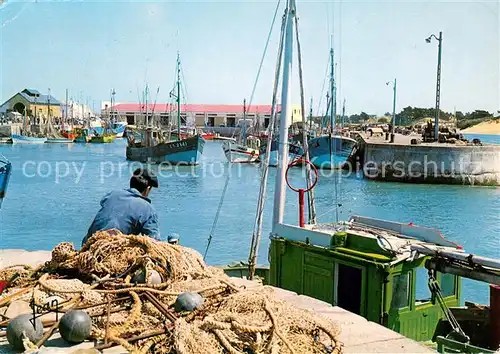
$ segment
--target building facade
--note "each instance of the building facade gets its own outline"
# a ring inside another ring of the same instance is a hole
[[[130,125],[143,125],[147,122],[158,126],[177,125],[177,106],[169,104],[148,104],[147,108],[144,104],[130,103],[118,103],[111,107],[105,104],[101,112],[101,118],[116,121],[126,122]],[[180,111],[181,125],[201,127],[236,127],[242,124],[244,120],[243,105],[221,105],[199,104],[182,104]],[[257,121],[261,127],[268,127],[271,115],[271,105],[252,105],[246,107],[245,117],[247,121]],[[292,123],[303,121],[302,120],[300,105],[292,105]],[[278,105],[278,112],[280,108]]]
[[[16,112],[24,116],[45,118],[50,117],[61,117],[61,104],[57,99],[50,95],[41,94],[39,91],[32,89],[25,89],[22,91],[17,93],[8,100],[2,104],[2,110],[7,113],[12,112]]]

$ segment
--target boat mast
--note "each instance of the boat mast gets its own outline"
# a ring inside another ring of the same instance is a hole
[[[342,114],[341,126],[342,130],[344,128],[345,120],[345,101],[346,103],[345,97],[343,101]]]
[[[246,122],[246,99],[244,99],[243,104],[243,120],[244,124],[243,131],[243,139],[242,143],[245,147],[246,145],[246,127],[247,129]]]
[[[146,129],[149,125],[148,108],[148,84],[146,84],[145,93],[144,102],[145,100],[145,107],[146,121],[145,119],[146,125]]]
[[[336,112],[336,99],[334,89],[335,84],[334,77],[334,57],[333,42],[333,38],[332,41],[332,46],[330,50],[330,95],[331,99],[330,112],[330,133],[334,134],[334,125],[336,117],[335,118]]]
[[[178,141],[181,140],[181,122],[180,101],[180,57],[178,52],[177,55],[177,84],[176,82],[177,88],[177,125]]]
[[[283,222],[286,192],[285,176],[288,163],[289,142],[288,139],[288,123],[291,117],[291,104],[289,100],[293,53],[293,35],[295,11],[295,0],[288,0],[288,9],[286,23],[284,51],[282,91],[280,121],[279,140],[279,151],[278,172],[276,176],[276,182],[274,200],[273,231],[278,224]]]
[[[310,103],[309,120],[309,134],[312,130],[312,126],[313,114],[313,99],[311,96]]]
[[[68,89],[66,89],[65,102],[65,107],[64,122],[64,126],[67,123],[68,119]]]

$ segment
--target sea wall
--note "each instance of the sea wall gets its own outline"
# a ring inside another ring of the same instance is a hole
[[[366,179],[418,183],[431,183],[500,186],[500,145],[493,145],[475,146],[471,145],[463,146],[458,146],[450,144],[419,144],[415,145],[365,142],[364,150],[363,173]]]

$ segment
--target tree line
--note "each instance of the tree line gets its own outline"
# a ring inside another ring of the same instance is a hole
[[[478,109],[471,112],[456,111],[455,113],[451,112],[446,112],[440,109],[440,120],[445,121],[451,121],[456,115],[457,125],[458,129],[464,129],[468,127],[493,118],[493,113],[486,110],[482,110]],[[409,106],[402,109],[400,112],[396,113],[396,125],[401,126],[410,126],[423,119],[426,118],[435,116],[435,108],[422,108]],[[371,119],[376,119],[377,123],[391,123],[392,119],[392,113],[386,112],[382,117],[364,112],[344,117],[344,122],[348,124],[361,124],[366,123]],[[323,120],[324,117],[314,117],[314,121],[320,124]],[[337,122],[340,122],[342,118],[341,116],[337,116]]]

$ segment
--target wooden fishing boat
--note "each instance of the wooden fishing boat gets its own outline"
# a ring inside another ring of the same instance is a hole
[[[304,194],[313,189],[317,182],[318,174],[308,190],[290,188],[299,194],[299,205],[298,226],[284,222],[286,190],[289,167],[288,154],[279,154],[278,168],[274,193],[274,211],[269,250],[269,270],[257,267],[256,262],[261,234],[267,181],[266,168],[261,183],[255,226],[252,238],[247,273],[238,265],[225,268],[227,274],[240,274],[252,279],[259,271],[265,283],[335,305],[418,341],[434,341],[441,352],[492,353],[500,347],[500,260],[467,253],[460,245],[445,238],[439,230],[407,223],[396,222],[353,215],[346,221],[338,220],[338,214],[335,222],[319,224],[315,222],[313,203],[309,204],[309,223],[305,223],[305,201]],[[288,97],[292,56],[293,30],[296,13],[294,0],[289,0],[286,25],[282,35],[284,43],[282,106],[279,144],[287,149],[287,122],[291,120],[292,112]],[[491,308],[475,306],[461,307],[462,277],[490,283]],[[311,165],[311,161],[302,162]]]
[[[231,163],[251,163],[256,162],[259,158],[260,154],[259,150],[260,140],[255,137],[247,137],[246,141],[246,145],[239,144],[234,141],[223,141],[222,146],[223,150],[226,157]]]
[[[75,131],[64,131],[61,133],[63,137],[72,141],[73,141],[78,137],[78,133]]]
[[[43,137],[34,137],[22,135],[14,134],[12,134],[12,140],[13,144],[42,144],[46,142],[47,138]]]
[[[295,142],[290,142],[289,147],[289,160],[292,161],[299,159],[304,155],[304,151],[302,147],[299,143]],[[278,164],[278,152],[279,143],[277,140],[273,139],[271,146],[270,154],[269,159],[269,166],[276,167]],[[264,142],[260,148],[260,160],[265,162],[267,151],[267,142]]]
[[[67,138],[48,138],[45,142],[45,143],[62,144],[74,143],[74,140]]]
[[[166,131],[150,126],[147,118],[145,126],[137,130],[135,134],[128,134],[128,145],[126,149],[126,156],[128,160],[137,161],[145,163],[154,163],[161,164],[166,163],[180,165],[198,165],[202,157],[205,141],[200,134],[190,135],[186,128],[181,132],[181,112],[180,97],[181,93],[180,72],[180,58],[178,54],[177,59],[177,72],[176,93],[171,92],[170,96],[176,99],[177,107],[177,127],[175,136],[174,138],[171,130]],[[146,117],[148,117],[147,90],[146,88]]]
[[[193,136],[179,141],[166,141],[160,130],[149,128],[142,132],[145,137],[144,141],[137,141],[132,134],[128,136],[129,142],[126,151],[126,156],[128,160],[137,161],[144,163],[154,163],[156,164],[167,163],[183,165],[196,165],[200,162],[204,147],[205,141],[200,135]]]
[[[309,152],[311,161],[315,167],[325,169],[337,169],[342,167],[347,160],[357,143],[355,139],[339,135],[325,135],[309,140]]]
[[[111,134],[103,133],[105,134],[94,136],[92,136],[90,140],[90,143],[111,143],[115,140],[116,136],[115,134]]]
[[[12,166],[9,160],[7,160],[4,156],[0,154],[0,208],[2,204],[2,202],[6,194],[9,181],[12,169]]]
[[[242,134],[239,136],[238,141],[227,140],[222,143],[222,148],[226,157],[229,162],[234,163],[250,163],[257,162],[259,158],[260,154],[259,148],[260,146],[260,138],[253,136],[247,136],[246,107],[246,100],[244,100],[243,109],[243,121]]]

